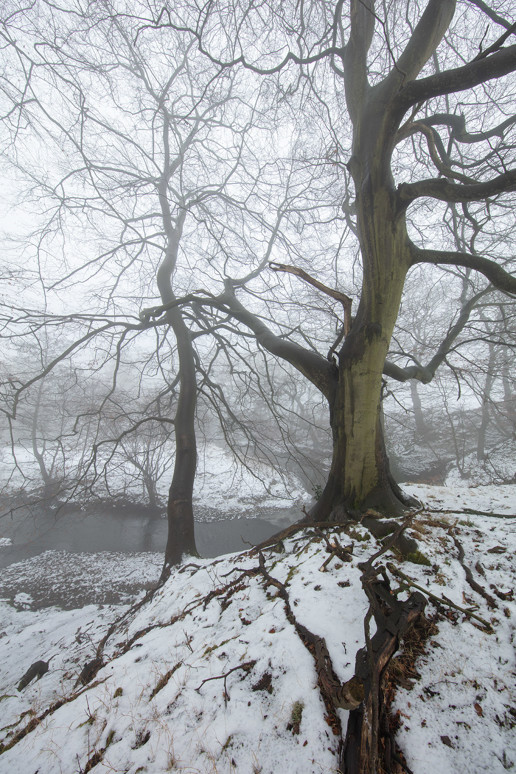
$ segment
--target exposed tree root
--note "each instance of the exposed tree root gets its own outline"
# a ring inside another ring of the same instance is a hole
[[[387,579],[378,579],[379,571],[367,566],[362,577],[363,587],[370,601],[370,608],[365,620],[366,646],[357,653],[355,665],[355,677],[364,684],[364,699],[360,706],[350,712],[347,731],[340,762],[340,770],[348,774],[379,774],[385,772],[396,774],[405,770],[400,755],[396,753],[391,732],[385,719],[387,715],[382,680],[385,669],[398,647],[399,643],[416,620],[421,616],[426,604],[424,596],[417,591],[404,602],[399,602],[391,592]],[[369,633],[369,624],[373,615],[378,629],[371,639]]]
[[[37,727],[43,720],[66,704],[72,702],[87,690],[105,682],[105,679],[97,681],[90,686],[78,691],[74,692],[67,697],[60,699],[49,707],[41,714],[33,717],[25,727],[21,729],[6,743],[0,742],[0,755],[15,746],[20,741]]]
[[[137,640],[155,628],[165,628],[185,618],[198,608],[204,608],[217,599],[222,611],[230,605],[234,594],[244,589],[251,578],[262,578],[265,587],[274,587],[283,603],[286,617],[313,659],[319,692],[325,708],[325,718],[336,737],[340,771],[346,774],[411,774],[395,743],[396,717],[391,715],[390,708],[397,685],[411,687],[411,680],[419,677],[414,669],[415,658],[422,652],[426,638],[436,630],[423,614],[428,597],[440,605],[447,605],[478,621],[491,631],[490,624],[479,616],[445,598],[439,598],[413,581],[393,563],[378,564],[378,560],[390,549],[397,546],[405,530],[410,526],[418,511],[408,515],[404,522],[383,540],[381,547],[360,565],[362,586],[369,601],[369,609],[364,621],[365,645],[356,655],[354,676],[343,684],[336,673],[325,640],[297,621],[290,598],[288,584],[272,576],[266,565],[266,559],[259,547],[244,553],[248,557],[258,555],[258,566],[246,568],[236,566],[224,575],[225,581],[188,605],[168,621],[149,625],[115,647],[115,657],[130,650]],[[154,590],[112,624],[96,649],[96,658],[85,666],[78,681],[86,687],[55,703],[42,714],[32,718],[8,743],[0,746],[0,753],[12,747],[60,707],[101,682],[90,683],[103,664],[102,656],[106,642],[134,612],[151,599]],[[335,533],[346,531],[347,524],[337,525],[324,522],[293,526],[271,541],[273,545],[300,529],[307,530],[306,542],[319,541],[329,554],[319,569],[324,573],[334,558],[343,563],[352,561],[353,543],[346,545]],[[227,677],[240,669],[249,674],[257,662],[250,660],[228,669],[222,674],[202,680],[197,690],[211,680],[224,680],[224,702],[229,701]],[[172,675],[182,664],[181,660],[160,679],[150,695],[151,699],[166,686]],[[272,690],[272,676],[267,672],[252,685],[253,690]],[[88,771],[102,760],[105,747],[90,757],[82,771]],[[469,582],[475,590],[464,564],[464,551],[457,538],[450,531]],[[344,740],[339,709],[350,710],[346,735]],[[401,581],[401,588],[391,589],[387,571]],[[398,600],[400,590],[419,589],[404,600]],[[476,584],[485,599],[496,604],[482,587]],[[404,646],[402,654],[393,659],[402,639]],[[374,618],[377,632],[371,636],[369,627]],[[293,734],[299,727],[299,719],[290,726]],[[244,626],[251,622],[241,619]],[[195,572],[198,566],[190,565]]]
[[[351,709],[358,706],[363,698],[363,688],[360,680],[355,677],[345,683],[341,683],[334,670],[330,655],[325,640],[312,632],[298,622],[292,610],[287,589],[285,585],[270,575],[265,566],[265,559],[260,551],[259,558],[260,570],[267,585],[275,586],[279,595],[284,601],[286,617],[295,629],[301,640],[314,659],[320,693],[326,709],[326,720],[332,729],[334,734],[342,739],[342,728],[340,718],[336,712],[337,708]]]

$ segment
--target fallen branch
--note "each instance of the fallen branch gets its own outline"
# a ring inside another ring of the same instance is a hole
[[[337,558],[346,563],[352,561],[353,543],[348,546],[344,547],[340,545],[338,538],[334,535],[331,542],[328,538],[320,529],[316,528],[316,533],[326,542],[326,549],[330,555],[325,560],[319,570],[324,572],[334,557]]]
[[[223,679],[224,681],[224,702],[227,707],[227,703],[230,699],[227,689],[227,677],[234,672],[240,670],[250,671],[254,666],[256,664],[256,660],[252,660],[232,668],[224,674],[211,677],[204,679],[201,683],[195,690],[199,692],[203,685],[209,681]]]
[[[477,620],[491,633],[494,631],[490,623],[473,612],[458,605],[444,596],[440,597],[434,594],[412,580],[407,575],[397,568],[391,563],[387,563],[387,567],[392,574],[404,580],[407,585],[417,589],[422,592],[429,598],[442,605],[451,607],[469,617]]]
[[[456,509],[438,509],[424,508],[425,512],[432,513],[459,515],[475,515],[498,518],[516,519],[516,514],[505,514],[478,510],[467,508],[458,510]]]
[[[458,558],[460,563],[464,570],[466,578],[471,588],[483,597],[487,602],[490,608],[496,609],[498,606],[496,602],[490,594],[478,583],[474,579],[470,568],[464,563],[465,555],[464,550],[461,544],[453,533],[451,527],[448,532],[452,538],[459,554]]]

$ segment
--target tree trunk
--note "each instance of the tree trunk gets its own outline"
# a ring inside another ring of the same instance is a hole
[[[364,269],[361,301],[355,320],[339,354],[339,365],[334,394],[330,399],[330,419],[333,435],[333,456],[328,482],[312,514],[319,520],[341,518],[346,512],[350,515],[372,508],[384,514],[399,514],[407,503],[391,476],[385,450],[381,418],[381,400],[384,366],[400,304],[407,271],[412,260],[404,217],[397,214],[392,182],[382,169],[385,148],[380,153],[373,142],[365,150],[366,162],[353,164],[357,199],[358,223]]]
[[[173,476],[167,503],[168,535],[162,576],[168,576],[171,566],[177,565],[185,554],[198,555],[195,543],[194,531],[193,492],[197,460],[195,425],[196,390],[195,363],[190,334],[183,320],[179,309],[172,309],[167,314],[177,340],[179,359],[179,374],[180,378],[178,402],[175,417],[175,459]]]
[[[173,476],[167,503],[168,535],[162,574],[162,580],[169,576],[171,567],[181,562],[183,555],[188,554],[198,555],[195,545],[193,503],[193,490],[197,460],[195,425],[195,413],[197,397],[195,358],[190,331],[185,323],[179,307],[173,307],[166,312],[166,320],[172,329],[176,339],[179,363],[179,394],[174,421],[175,429],[175,459]],[[174,222],[171,216],[167,195],[168,176],[165,174],[160,184],[160,199],[168,241],[166,253],[157,273],[157,283],[163,305],[171,304],[176,299],[171,283],[177,264],[178,252],[187,210],[183,209]]]
[[[416,439],[419,439],[423,444],[427,434],[427,428],[422,409],[421,401],[418,390],[417,382],[411,380],[410,384],[411,394],[416,430]]]
[[[490,341],[489,348],[489,354],[486,377],[482,393],[481,416],[481,421],[477,435],[477,446],[476,455],[478,461],[484,461],[487,457],[485,448],[487,427],[488,427],[490,419],[491,393],[495,377],[495,349],[494,344]]]

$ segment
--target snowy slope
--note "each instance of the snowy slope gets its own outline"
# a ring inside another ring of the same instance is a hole
[[[348,712],[339,708],[330,726],[318,683],[313,656],[300,637],[277,586],[265,580],[256,551],[209,560],[195,560],[174,571],[167,584],[137,609],[89,606],[79,610],[18,611],[3,603],[0,633],[0,691],[4,749],[0,757],[1,774],[43,774],[101,772],[248,772],[305,774],[337,771],[340,731],[345,734]],[[516,765],[514,698],[514,551],[516,518],[497,518],[453,512],[467,508],[515,515],[515,489],[484,488],[482,496],[468,500],[471,491],[454,492],[426,487],[414,490],[430,504],[416,519],[412,531],[430,564],[401,563],[392,553],[381,558],[394,588],[400,581],[399,571],[430,593],[470,610],[493,627],[489,634],[477,620],[447,606],[428,603],[426,613],[436,625],[415,668],[420,675],[398,691],[392,711],[400,722],[397,739],[413,774],[432,772],[503,772]],[[341,545],[353,545],[352,562],[331,559],[322,536],[305,530],[262,552],[266,572],[286,588],[294,620],[325,639],[337,678],[342,682],[353,676],[356,651],[364,645],[363,619],[369,606],[361,585],[359,563],[379,548],[361,526],[348,533],[337,532]],[[76,682],[83,666],[94,658],[98,645],[116,616],[120,616],[103,648],[104,665],[86,686]],[[18,693],[17,682],[34,660],[52,657],[47,674]],[[468,584],[456,541],[464,548],[466,564],[495,607]]]

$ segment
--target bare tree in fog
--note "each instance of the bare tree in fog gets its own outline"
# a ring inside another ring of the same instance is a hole
[[[46,251],[63,256],[61,269],[41,284],[61,293],[80,275],[97,294],[97,313],[53,314],[51,324],[76,326],[75,339],[61,355],[68,357],[84,345],[96,345],[95,367],[111,366],[114,392],[118,373],[134,359],[164,377],[163,403],[174,383],[175,469],[169,497],[169,538],[166,567],[194,549],[192,493],[197,448],[193,423],[197,385],[230,418],[231,408],[223,389],[212,378],[217,358],[238,363],[253,341],[305,377],[328,402],[334,450],[328,480],[311,516],[320,520],[340,518],[373,507],[384,513],[399,512],[408,502],[390,474],[382,433],[381,402],[384,380],[430,382],[486,295],[516,292],[511,246],[510,193],[515,190],[513,93],[509,76],[515,70],[514,19],[473,1],[457,7],[452,0],[388,4],[364,0],[253,5],[235,0],[231,8],[213,1],[201,10],[186,0],[173,4],[135,2],[130,17],[108,2],[98,3],[84,15],[75,10],[68,21],[50,3],[39,18],[9,8],[4,14],[6,123],[15,149],[31,131],[66,149],[67,158],[47,162],[42,176],[26,152],[17,154],[18,167],[48,206],[35,248],[42,266]],[[460,286],[452,313],[443,318],[433,351],[424,359],[391,343],[408,277],[417,275],[423,284],[449,269]],[[85,258],[67,268],[67,244],[74,220],[81,224]],[[35,326],[34,317],[21,308],[8,325]],[[52,370],[53,360],[22,388],[27,389]],[[460,211],[460,241],[450,224]],[[130,358],[129,347],[137,338],[142,342]],[[149,412],[149,423],[165,415]]]
[[[259,368],[235,342],[236,330],[227,313],[208,319],[196,302],[198,286],[220,288],[230,273],[240,288],[257,277],[267,265],[289,197],[291,162],[261,159],[271,121],[264,113],[265,97],[260,88],[249,91],[237,76],[207,62],[185,34],[155,30],[152,36],[138,36],[140,22],[121,15],[107,2],[69,14],[44,3],[39,14],[12,4],[5,12],[3,32],[5,65],[3,130],[9,138],[17,179],[25,181],[24,195],[34,208],[36,223],[26,249],[32,263],[27,268],[34,286],[32,306],[11,301],[4,306],[4,340],[26,339],[36,343],[58,331],[66,343],[34,364],[31,373],[5,385],[5,413],[11,423],[55,369],[72,358],[82,373],[80,383],[91,396],[77,413],[71,434],[92,448],[89,458],[81,464],[73,494],[92,492],[103,477],[107,492],[117,489],[109,483],[108,470],[115,470],[122,455],[140,470],[151,503],[156,497],[150,456],[135,451],[147,434],[168,439],[171,427],[175,441],[174,466],[168,500],[169,540],[166,548],[165,567],[178,562],[184,553],[195,553],[192,498],[197,459],[195,422],[198,394],[225,426],[234,422],[247,442],[257,441],[250,425],[237,417],[220,379],[238,370],[238,359],[259,379]],[[175,303],[178,297],[191,299],[189,305]]]
[[[309,80],[313,99],[324,103],[333,132],[332,161],[348,171],[355,201],[343,201],[360,247],[363,277],[358,308],[341,347],[336,350],[337,362],[274,336],[228,293],[223,301],[239,320],[253,329],[263,347],[288,360],[328,398],[334,440],[332,465],[326,487],[312,514],[317,519],[333,518],[345,511],[373,506],[382,511],[397,511],[406,501],[390,476],[381,433],[380,409],[383,378],[429,382],[443,359],[454,327],[449,328],[426,365],[413,360],[404,366],[387,359],[407,275],[418,267],[460,267],[478,274],[494,288],[510,295],[516,292],[509,237],[511,198],[508,194],[516,189],[513,135],[516,119],[512,112],[514,94],[509,76],[516,68],[516,46],[511,44],[515,20],[479,3],[461,4],[460,15],[453,0],[376,5],[372,0],[343,3],[284,4],[279,14],[272,3],[255,10],[245,2],[234,2],[230,18],[225,4],[211,3],[198,14],[195,6],[178,14],[172,5],[162,6],[150,26],[184,29],[189,18],[191,37],[211,62],[230,71],[238,67],[281,82],[282,94],[293,95]],[[464,209],[465,240],[475,249],[460,249],[447,234],[446,222],[453,204]],[[349,142],[346,124],[332,111],[345,110],[353,132]]]

